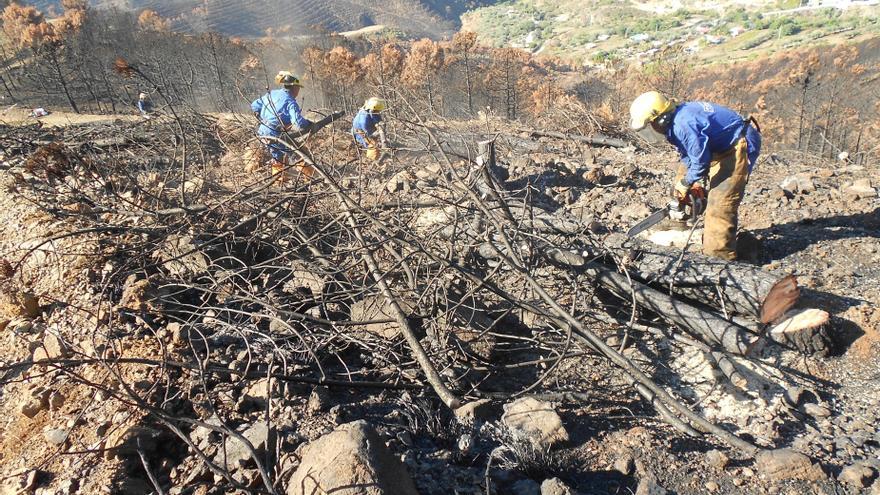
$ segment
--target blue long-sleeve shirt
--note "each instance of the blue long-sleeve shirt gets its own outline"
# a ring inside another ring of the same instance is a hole
[[[704,102],[687,102],[678,106],[672,117],[672,122],[666,133],[667,140],[677,148],[687,169],[685,180],[689,185],[707,176],[713,153],[723,152],[731,148],[742,136],[743,126],[747,124],[737,112],[720,105]],[[753,126],[747,126],[745,136],[748,147],[749,171],[750,173],[760,153],[761,143],[761,136]]]
[[[302,112],[296,100],[284,89],[276,89],[252,102],[251,107],[252,111],[259,114],[261,124],[257,133],[262,136],[279,136],[284,128],[293,124],[301,130],[311,125],[311,121],[303,117]]]
[[[370,137],[376,132],[377,126],[382,120],[381,114],[362,109],[356,114],[353,120],[351,131],[355,138],[361,146],[366,147],[368,146],[363,135]]]
[[[146,100],[139,100],[137,104],[137,106],[142,115],[148,115],[152,110],[152,103]]]

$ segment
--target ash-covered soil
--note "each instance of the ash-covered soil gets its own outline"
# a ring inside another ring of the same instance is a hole
[[[177,177],[180,150],[171,125],[116,122],[54,129],[2,128],[4,188],[2,203],[3,308],[0,473],[8,493],[70,494],[113,493],[309,493],[309,474],[336,465],[340,479],[352,473],[379,473],[382,483],[339,493],[505,494],[622,493],[880,493],[876,341],[880,327],[880,173],[874,164],[857,165],[781,152],[764,155],[751,177],[741,211],[741,230],[752,235],[751,261],[780,276],[795,273],[804,289],[799,305],[829,311],[833,353],[819,357],[768,344],[756,358],[737,360],[749,384],[742,390],[725,381],[702,350],[667,337],[676,331],[657,316],[642,312],[634,329],[611,320],[590,320],[590,328],[678,399],[721,427],[770,452],[756,460],[709,435],[691,439],[669,426],[608,361],[549,323],[464,297],[445,312],[425,308],[426,289],[410,300],[409,317],[419,321],[422,341],[444,380],[470,406],[451,412],[430,389],[377,289],[340,289],[356,272],[368,280],[331,188],[318,181],[309,186],[270,184],[266,171],[244,172],[246,132],[227,122],[211,122],[189,141],[191,176]],[[676,158],[668,149],[615,149],[516,135],[498,138],[498,164],[509,173],[503,187],[547,211],[579,220],[589,232],[623,231],[666,203]],[[313,154],[373,218],[423,233],[424,245],[437,240],[433,231],[416,229],[459,220],[435,211],[460,201],[444,186],[443,169],[467,170],[460,160],[439,161],[433,153],[400,150],[380,166],[359,163],[341,125],[310,144]],[[579,314],[630,314],[623,304],[579,279],[538,267],[533,276]],[[318,250],[338,249],[320,270],[303,262],[312,256],[294,227],[306,229]],[[437,131],[476,141],[483,128],[466,123],[439,123]],[[448,299],[458,284],[477,295],[485,293],[454,278],[445,282],[417,279]],[[401,260],[377,247],[390,241],[376,234],[373,249],[383,269],[397,274]],[[326,297],[350,294],[349,320],[369,323],[351,326],[326,324],[345,301]],[[418,148],[418,129],[406,128],[394,137],[400,148]],[[463,306],[472,321],[486,315],[498,320],[483,328],[455,324]],[[36,163],[28,160],[51,142],[62,143],[63,152]],[[502,283],[515,278],[490,262],[481,268]],[[429,214],[385,213],[436,201]],[[414,254],[414,275],[448,276],[424,270]],[[190,197],[185,208],[173,211],[181,189]],[[385,233],[360,213],[360,226]],[[401,294],[407,277],[389,278]],[[808,456],[793,458],[779,449],[790,449]],[[520,283],[523,299],[537,299]]]

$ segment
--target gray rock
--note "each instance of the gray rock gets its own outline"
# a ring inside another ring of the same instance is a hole
[[[394,175],[386,184],[384,188],[388,193],[407,192],[412,189],[411,180],[411,174],[405,170]]]
[[[222,466],[225,465],[234,470],[239,468],[248,467],[254,462],[251,452],[247,447],[245,443],[234,437],[227,436],[225,443],[225,449],[220,450],[215,457],[215,463]],[[252,425],[242,432],[242,436],[251,443],[257,456],[262,456],[265,451],[267,445],[269,434],[269,428],[265,423],[260,422]]]
[[[617,471],[626,476],[631,475],[635,469],[635,465],[633,457],[629,454],[625,454],[617,458],[614,463],[613,468]]]
[[[511,495],[541,495],[541,486],[533,480],[529,479],[524,479],[516,482],[511,486]]]
[[[811,192],[815,191],[816,187],[810,175],[806,174],[799,174],[787,177],[780,183],[780,187],[784,190],[794,194],[798,193]]]
[[[575,495],[575,492],[568,486],[558,478],[546,479],[541,485],[540,490],[541,495]]]
[[[667,491],[659,484],[656,478],[652,473],[644,476],[640,479],[636,490],[635,495],[666,495]]]
[[[47,441],[48,442],[53,445],[60,445],[64,444],[69,436],[69,431],[63,428],[54,428],[48,427],[44,429],[44,436]]]
[[[173,275],[182,276],[192,276],[201,274],[206,272],[210,264],[207,258],[198,247],[195,240],[190,236],[183,236],[172,233],[159,248],[155,255],[159,259],[163,262],[163,267]]]
[[[307,405],[307,411],[313,414],[316,413],[328,410],[331,406],[330,396],[328,388],[319,386],[314,388],[309,397]]]
[[[395,315],[383,296],[369,296],[354,303],[351,308],[351,321],[387,320],[393,320]],[[396,321],[388,323],[372,323],[355,327],[383,338],[391,339],[396,337],[400,334],[399,325]],[[400,301],[404,313],[409,313],[411,308],[405,301]]]
[[[818,404],[810,403],[806,403],[801,407],[804,413],[815,418],[825,418],[831,416],[831,411],[826,407],[822,405]]]
[[[220,433],[208,427],[202,426],[196,426],[191,432],[189,436],[194,445],[204,451],[213,441],[217,441],[220,437]],[[223,424],[217,416],[212,416],[203,422],[209,425],[218,426],[218,427]]]
[[[729,462],[729,457],[724,453],[720,451],[716,450],[711,450],[706,453],[706,460],[709,465],[717,469],[721,470],[725,469]]]
[[[776,481],[794,479],[813,481],[825,480],[826,476],[819,465],[813,464],[808,456],[788,449],[776,449],[778,450],[761,451],[756,455],[755,464],[759,472],[768,479]]]
[[[860,179],[855,181],[850,185],[844,188],[843,192],[846,197],[855,199],[874,198],[878,197],[877,189],[872,186],[870,179]]]
[[[302,495],[320,493],[337,493],[341,495],[418,495],[414,483],[403,465],[387,448],[374,429],[363,420],[343,425],[303,447],[301,457],[302,461],[287,486],[286,495]]]
[[[561,417],[557,414],[551,403],[542,401],[529,397],[524,397],[505,405],[502,421],[507,427],[524,435],[538,448],[545,449],[568,440],[568,433],[562,423]]]
[[[872,482],[877,476],[877,471],[872,467],[863,463],[857,463],[852,465],[845,467],[838,476],[837,478],[840,482],[860,488],[864,488],[870,486]]]

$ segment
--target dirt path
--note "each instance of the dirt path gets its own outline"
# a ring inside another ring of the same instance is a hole
[[[131,122],[141,120],[140,116],[135,114],[134,111],[130,114],[101,115],[97,114],[77,114],[72,112],[60,111],[55,111],[48,109],[51,113],[49,115],[37,118],[31,116],[31,110],[13,106],[0,111],[0,123],[4,123],[8,125],[24,125],[31,124],[38,121],[45,125],[56,126],[63,126],[76,124],[99,123],[107,123],[119,120]]]

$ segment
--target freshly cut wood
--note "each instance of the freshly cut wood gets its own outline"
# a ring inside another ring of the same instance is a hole
[[[797,302],[800,293],[795,276],[779,277],[752,265],[722,260],[695,253],[686,253],[682,256],[681,250],[657,245],[617,233],[612,233],[603,239],[603,247],[625,263],[626,269],[646,283],[666,287],[673,283],[675,293],[691,299],[705,303],[730,314],[737,314],[755,318],[764,323],[771,323],[780,317]]]
[[[769,335],[771,339],[781,344],[788,345],[808,354],[825,354],[830,350],[828,345],[829,339],[827,332],[827,327],[830,321],[830,316],[827,311],[816,309],[802,309],[804,310],[792,311],[785,315],[785,319],[771,328]]]

